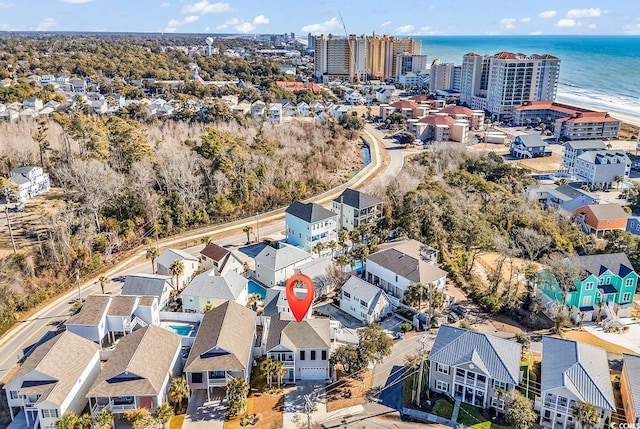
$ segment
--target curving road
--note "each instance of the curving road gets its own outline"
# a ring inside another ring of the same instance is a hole
[[[78,296],[78,289],[73,289],[41,308],[28,318],[19,322],[0,338],[0,381],[2,381],[20,359],[31,352],[36,346],[54,335],[58,325],[68,318],[70,306]],[[367,123],[364,134],[371,147],[371,163],[346,183],[307,200],[322,204],[326,204],[335,198],[347,187],[359,189],[380,183],[384,184],[398,175],[404,164],[405,157],[417,152],[407,152],[391,140],[384,138],[384,134]],[[160,240],[160,247],[183,247],[187,243],[196,241],[205,236],[212,236],[218,241],[224,237],[224,244],[239,245],[246,241],[246,235],[240,231],[247,225],[253,226],[256,233],[256,216],[220,225],[194,230],[184,234]],[[151,270],[150,262],[144,260],[145,251],[141,250],[129,258],[103,274],[107,276],[124,275]],[[258,219],[261,238],[279,234],[283,229],[284,209],[280,209],[261,214]],[[92,294],[102,292],[95,277],[81,285],[81,293],[83,297]],[[106,293],[119,293],[122,283],[112,282],[104,288]],[[195,246],[188,250],[198,253],[202,246]]]

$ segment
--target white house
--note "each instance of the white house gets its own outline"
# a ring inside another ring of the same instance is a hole
[[[446,278],[447,272],[439,268],[435,264],[437,260],[437,251],[432,248],[414,240],[401,240],[381,246],[380,251],[366,257],[366,277],[369,282],[384,289],[387,293],[401,301],[405,292],[410,284],[418,282],[427,285],[431,283],[442,290],[446,288]]]
[[[87,404],[86,393],[100,372],[100,358],[98,345],[71,332],[63,332],[42,344],[35,349],[17,371],[4,385],[10,414],[13,421],[21,412],[26,419],[27,428],[53,429],[58,418],[68,411],[80,414]]]
[[[156,260],[157,274],[162,275],[172,276],[171,267],[174,261],[178,260],[182,262],[184,266],[182,274],[179,275],[178,280],[178,284],[174,285],[178,290],[182,290],[191,280],[194,274],[199,268],[199,262],[197,257],[178,249],[173,249],[169,248],[162,253]]]
[[[264,117],[265,113],[266,105],[263,101],[259,100],[258,100],[251,104],[250,112],[254,119],[256,119]]]
[[[43,107],[43,100],[37,97],[30,97],[23,100],[23,108],[26,109],[33,109],[37,111],[41,110]]]
[[[268,108],[268,117],[270,122],[275,124],[276,123],[282,123],[283,115],[283,107],[281,103],[271,103]]]
[[[311,254],[301,249],[281,242],[273,242],[264,247],[255,258],[255,274],[256,280],[268,287],[279,285],[284,285],[287,279],[294,275],[296,268],[311,260],[312,258]]]
[[[355,276],[351,276],[341,288],[340,303],[340,308],[344,311],[366,324],[378,321],[393,310],[392,304],[386,293],[381,289]]]
[[[242,273],[244,269],[243,264],[240,260],[234,253],[227,249],[214,243],[208,243],[200,252],[201,257],[200,258],[201,264],[204,269],[209,269],[213,268],[217,275],[222,275],[229,271],[234,271],[237,273]]]
[[[158,300],[158,306],[161,311],[165,309],[170,299],[171,290],[175,289],[172,284],[170,276],[151,274],[135,274],[126,276],[121,293],[124,295],[144,295],[155,296]]]
[[[303,203],[295,200],[285,211],[285,218],[287,237],[288,243],[301,248],[308,252],[313,251],[315,246],[319,243],[325,245],[331,241],[337,241],[338,215],[330,211],[315,203]]]
[[[280,315],[269,318],[265,325],[266,333],[266,343],[264,348],[268,358],[278,361],[283,362],[287,372],[282,379],[286,383],[294,383],[298,380],[326,380],[330,378],[329,359],[331,344],[331,335],[330,320],[325,318],[304,319],[299,323],[285,315]]]
[[[107,315],[112,298],[110,295],[89,295],[86,298],[79,312],[71,316],[65,324],[67,330],[97,344],[103,347],[108,328],[107,325]]]
[[[243,305],[247,304],[248,292],[248,279],[234,271],[228,271],[223,275],[217,275],[213,268],[196,276],[181,293],[182,300],[183,312],[190,313],[203,313],[206,307],[214,308],[227,301],[231,300]]]
[[[298,114],[303,117],[308,117],[310,114],[310,105],[303,101],[301,101],[296,106]]]
[[[50,184],[49,175],[43,172],[42,167],[32,166],[25,166],[12,169],[9,174],[9,178],[18,188],[16,195],[18,202],[23,203],[29,199],[34,197],[47,191],[50,189]]]
[[[171,379],[180,375],[182,371],[181,346],[181,337],[172,331],[153,325],[149,325],[126,336],[120,340],[87,393],[91,415],[96,415],[106,408],[116,415],[138,408],[145,408],[153,411],[164,402],[168,402],[168,390]]]

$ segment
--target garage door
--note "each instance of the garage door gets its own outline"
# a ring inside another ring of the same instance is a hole
[[[301,380],[324,380],[326,377],[326,368],[301,368]]]

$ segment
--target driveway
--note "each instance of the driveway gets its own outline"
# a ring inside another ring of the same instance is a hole
[[[390,316],[379,322],[380,327],[384,330],[392,334],[400,331],[400,325],[404,322],[401,318],[394,314]]]
[[[184,429],[222,429],[224,424],[224,420],[226,409],[223,403],[224,393],[224,389],[215,389],[212,395],[212,401],[207,402],[207,398],[206,391],[202,390],[196,390],[189,400],[189,404],[185,418],[182,427]]]
[[[340,322],[343,327],[354,329],[360,328],[364,326],[364,323],[342,310],[338,307],[331,303],[327,303],[313,308],[315,312],[316,311],[322,314],[330,317]]]
[[[284,399],[283,429],[292,429],[297,428],[296,421],[306,423],[307,419],[305,407],[306,402],[305,395],[309,395],[314,409],[311,413],[311,421],[318,421],[327,415],[326,406],[325,383],[321,381],[298,381],[297,385],[286,389]]]

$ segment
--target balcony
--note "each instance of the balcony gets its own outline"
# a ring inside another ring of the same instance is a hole
[[[130,401],[120,401],[111,399],[107,402],[99,402],[105,398],[99,398],[95,404],[91,408],[91,413],[96,414],[100,412],[105,408],[114,413],[122,413],[128,411],[135,410],[137,407],[134,399]]]

